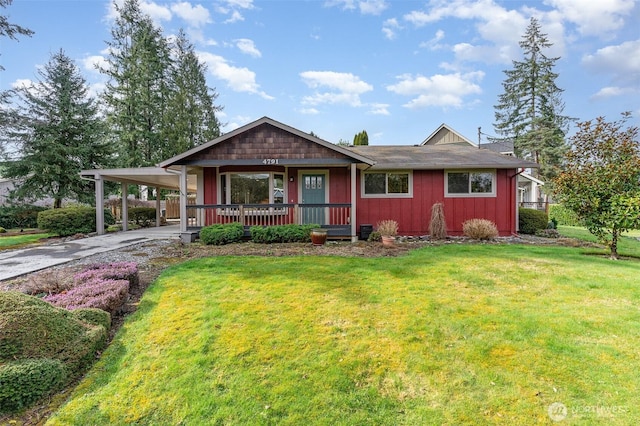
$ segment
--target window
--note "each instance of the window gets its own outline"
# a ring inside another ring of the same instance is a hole
[[[220,186],[221,202],[224,204],[265,204],[284,203],[285,188],[284,187],[284,175],[277,173],[226,173],[220,175]]]
[[[446,172],[445,187],[446,196],[451,197],[471,196],[480,197],[490,197],[495,196],[495,171],[450,171]]]
[[[368,172],[363,174],[363,197],[410,197],[412,191],[411,182],[412,174],[409,172]]]

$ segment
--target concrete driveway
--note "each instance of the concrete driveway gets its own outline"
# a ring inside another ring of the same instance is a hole
[[[180,231],[179,224],[159,227],[147,228],[123,232],[112,233],[53,244],[39,245],[17,250],[0,250],[0,281],[6,280],[78,259],[107,251],[120,249],[127,246],[157,239],[180,239]]]

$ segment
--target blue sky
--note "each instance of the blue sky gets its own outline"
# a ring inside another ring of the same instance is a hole
[[[170,36],[184,27],[209,70],[206,78],[219,94],[217,103],[225,108],[220,117],[226,132],[265,115],[304,131],[311,131],[330,142],[352,141],[355,134],[366,129],[371,145],[419,144],[444,122],[476,143],[480,126],[484,134],[493,135],[494,107],[502,90],[503,70],[511,68],[511,61],[523,58],[518,44],[532,15],[538,19],[554,46],[548,55],[562,57],[557,63],[558,85],[564,90],[565,114],[585,121],[602,115],[613,121],[624,111],[633,112],[633,124],[640,126],[640,3],[633,0],[546,0],[542,1],[454,0],[409,1],[357,0],[286,0],[160,1],[141,1],[141,7]],[[0,91],[36,79],[37,67],[47,63],[51,54],[62,48],[78,65],[94,93],[99,93],[106,81],[93,67],[103,60],[113,16],[112,2],[97,0],[16,0],[6,9],[0,9],[13,22],[35,31],[34,36],[14,41],[2,38],[0,62],[7,69],[0,73]]]

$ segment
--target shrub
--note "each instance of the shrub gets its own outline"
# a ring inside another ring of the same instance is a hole
[[[11,362],[0,366],[0,413],[7,413],[17,411],[26,407],[45,396],[62,388],[68,380],[66,368],[59,359],[28,359]]]
[[[549,220],[555,220],[558,225],[573,226],[586,226],[583,220],[579,218],[577,214],[573,211],[567,208],[561,204],[553,204],[549,206]]]
[[[91,207],[76,206],[59,209],[51,209],[40,212],[37,219],[37,224],[40,229],[47,230],[60,236],[68,236],[76,234],[87,234],[96,231],[96,218],[95,209]],[[110,211],[105,210],[105,230],[108,225],[115,223],[113,216]]]
[[[131,287],[137,286],[139,283],[139,277],[137,265],[135,262],[115,262],[111,263],[93,264],[86,267],[83,271],[76,273],[73,277],[74,282],[76,285],[99,279],[128,280]]]
[[[156,221],[156,209],[152,207],[133,207],[128,210],[129,218],[137,225],[141,227],[148,227]]]
[[[63,271],[56,269],[49,269],[30,275],[27,279],[23,287],[25,293],[33,295],[44,294],[55,294],[72,288],[74,283],[73,278]]]
[[[29,205],[21,205],[19,206],[4,206],[0,207],[0,227],[7,229],[12,229],[37,228],[37,217],[39,212],[48,210],[46,207]]]
[[[484,219],[471,219],[463,222],[463,234],[468,237],[474,239],[483,240],[487,240],[495,238],[498,236],[498,231],[496,226],[494,222]]]
[[[63,293],[47,296],[43,299],[55,306],[71,310],[82,308],[95,308],[104,310],[112,314],[116,312],[125,303],[129,289],[129,280],[119,280],[96,278],[75,287],[70,290]]]
[[[431,219],[429,227],[431,239],[437,240],[441,240],[446,239],[447,235],[446,223],[444,213],[444,208],[443,203],[436,203],[432,206]]]
[[[200,231],[200,240],[207,245],[222,245],[240,241],[244,235],[244,226],[239,223],[230,223],[228,224],[220,224],[203,227]]]
[[[252,240],[256,243],[262,243],[266,244],[273,243],[306,242],[311,242],[310,232],[315,228],[320,228],[320,225],[316,224],[311,224],[299,225],[292,224],[288,225],[281,225],[264,227],[258,226],[251,227],[250,230]]]
[[[5,228],[1,227],[0,228],[0,233],[5,233],[7,232]]]
[[[525,234],[535,234],[539,230],[547,229],[548,225],[548,217],[546,212],[534,209],[524,208],[519,208],[519,232]]]
[[[100,326],[104,327],[106,331],[109,331],[111,324],[111,315],[104,310],[95,308],[80,308],[73,311],[72,312],[74,318],[82,322],[92,325]]]
[[[396,236],[398,232],[398,223],[394,220],[382,220],[377,223],[376,228],[377,232],[378,232],[383,236]]]
[[[380,233],[376,231],[373,231],[369,236],[367,241],[372,242],[380,242],[382,238]]]
[[[0,292],[0,329],[0,364],[11,362],[23,359],[57,359],[65,364],[70,377],[83,370],[94,361],[96,352],[105,346],[107,334],[104,327],[91,325],[74,317],[72,312],[55,307],[40,299],[21,293],[13,291]]]

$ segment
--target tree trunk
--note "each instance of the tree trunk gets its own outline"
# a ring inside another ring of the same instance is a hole
[[[617,231],[613,231],[612,235],[612,239],[610,247],[610,251],[611,251],[610,255],[611,259],[616,260],[620,257],[618,257],[617,247],[619,231],[615,230]]]

